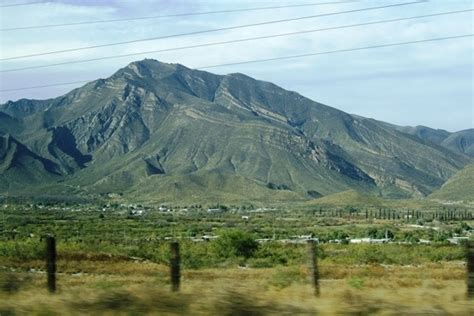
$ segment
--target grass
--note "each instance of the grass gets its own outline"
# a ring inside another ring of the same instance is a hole
[[[78,314],[135,315],[139,314],[160,315],[304,315],[312,314],[335,315],[367,315],[372,314],[395,315],[431,314],[450,315],[472,315],[474,304],[465,298],[464,269],[462,262],[431,264],[418,266],[346,265],[322,264],[321,269],[321,297],[315,299],[311,288],[307,283],[307,270],[305,265],[265,269],[241,269],[237,267],[222,269],[183,270],[182,287],[179,293],[169,292],[168,267],[148,262],[118,262],[112,263],[95,261],[83,264],[81,273],[59,273],[58,278],[58,293],[54,295],[48,294],[45,287],[45,275],[37,272],[16,273],[28,277],[26,282],[21,284],[18,291],[0,293],[0,311],[5,314],[61,315]],[[68,264],[60,263],[59,272]],[[102,268],[107,265],[107,272]]]
[[[430,214],[422,211],[419,218],[438,230],[427,227],[412,227],[417,221],[416,217],[408,221],[402,217],[389,219],[366,218],[365,209],[279,210],[252,213],[247,207],[214,213],[205,208],[187,206],[191,211],[183,212],[177,206],[171,213],[141,206],[97,205],[17,205],[3,207],[0,240],[0,315],[190,315],[396,315],[473,315],[474,305],[466,299],[466,271],[463,248],[447,244],[444,238],[467,233],[465,229],[474,226],[473,221],[456,218],[429,221]],[[307,255],[305,246],[274,241],[260,244],[250,253],[222,251],[232,247],[239,251],[241,242],[274,236],[278,239],[290,238],[294,235],[313,233],[323,242],[346,234],[352,237],[382,236],[390,231],[396,241],[406,241],[406,234],[419,238],[432,238],[433,244],[319,244],[317,254],[321,284],[321,297],[315,298],[308,282]],[[58,291],[53,296],[47,292],[44,256],[44,242],[39,239],[48,232],[57,236],[58,259],[57,264]],[[180,293],[170,292],[169,262],[169,236],[179,237],[182,263],[182,284]],[[186,237],[198,237],[205,234],[220,236],[208,242],[194,242]],[[464,215],[468,209],[442,209],[445,214]],[[134,208],[146,210],[140,218],[129,214]],[[381,209],[372,209],[374,216],[380,217]],[[404,216],[408,210],[393,210]],[[248,220],[241,219],[243,214],[249,216]]]

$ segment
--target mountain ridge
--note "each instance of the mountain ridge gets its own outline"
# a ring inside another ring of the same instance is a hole
[[[435,129],[428,127],[419,125],[414,127],[407,126],[401,127],[397,127],[397,129],[405,133],[413,135],[419,138],[439,145],[452,151],[469,156],[474,158],[474,128],[456,131],[457,132],[451,132],[441,129]]]
[[[60,97],[46,100],[21,100],[0,105],[0,112],[18,122],[6,130],[33,153],[58,165],[62,179],[67,184],[89,192],[110,193],[120,192],[136,197],[158,199],[162,196],[178,198],[199,194],[213,198],[213,191],[219,196],[247,197],[249,192],[242,187],[232,186],[232,181],[255,188],[256,193],[250,198],[285,196],[308,199],[356,188],[388,197],[425,196],[437,189],[451,176],[470,161],[464,153],[456,153],[375,120],[354,116],[306,98],[293,91],[287,91],[269,82],[257,80],[242,74],[216,75],[203,71],[190,69],[179,64],[167,64],[146,58],[122,68],[108,78],[95,80]],[[142,185],[156,187],[154,191]]]
[[[472,185],[474,182],[474,163],[471,163],[459,171],[443,184],[443,186],[428,196],[432,199],[437,199],[447,201],[457,201],[470,202],[474,201],[474,186]]]

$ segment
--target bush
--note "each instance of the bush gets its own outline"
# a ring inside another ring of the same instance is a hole
[[[251,258],[247,263],[249,267],[254,268],[271,268],[275,265],[271,258]]]
[[[353,277],[347,280],[347,282],[348,286],[359,290],[363,288],[364,286],[364,282],[361,278],[355,277]]]
[[[350,256],[353,256],[357,262],[364,264],[373,264],[388,263],[392,263],[391,258],[387,255],[386,250],[383,246],[379,245],[369,245],[361,244],[359,245],[355,245],[349,248],[350,250]]]
[[[19,260],[27,260],[42,259],[44,255],[44,249],[43,244],[38,241],[28,240],[24,242],[8,241],[2,241],[0,244],[0,257],[13,258]]]
[[[288,287],[295,282],[304,282],[306,275],[299,267],[295,266],[288,268],[277,268],[274,274],[269,283],[269,285],[280,289]]]
[[[230,230],[224,232],[213,242],[214,250],[218,256],[226,258],[233,257],[241,257],[248,258],[252,257],[257,250],[259,245],[251,234],[242,231],[234,230]]]

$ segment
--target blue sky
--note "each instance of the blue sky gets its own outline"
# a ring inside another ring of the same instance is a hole
[[[312,99],[351,113],[373,118],[400,125],[422,125],[454,131],[474,127],[473,38],[462,39],[328,55],[263,63],[213,68],[212,72],[223,74],[238,72],[263,80],[271,81],[287,89],[296,91]],[[473,13],[459,14],[330,31],[219,46],[115,59],[104,61],[0,74],[0,89],[104,78],[130,62],[147,57],[166,62],[180,63],[190,67],[324,51],[473,33]],[[233,13],[44,29],[26,30],[0,33],[1,57],[6,57],[120,41],[280,19],[412,1],[378,1],[362,0],[351,3],[323,5],[299,8]],[[421,4],[256,27],[76,52],[0,62],[0,69],[23,67],[88,58],[198,44],[203,43],[320,28],[378,20],[473,8],[473,2],[469,0],[434,0]],[[107,1],[56,0],[34,5],[1,8],[1,28],[82,21],[254,7],[291,4],[327,2],[329,0],[279,1],[238,0],[234,1],[193,1],[147,0],[137,1],[113,0]],[[1,93],[0,102],[22,98],[48,98],[60,95],[82,84]],[[2,5],[29,1],[2,0]]]

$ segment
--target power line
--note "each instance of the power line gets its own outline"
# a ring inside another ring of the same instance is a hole
[[[434,38],[403,42],[383,44],[368,46],[336,50],[309,53],[297,55],[275,57],[273,58],[259,59],[213,65],[203,66],[194,69],[207,69],[227,66],[266,62],[288,59],[292,59],[323,55],[333,54],[374,49],[381,48],[401,46],[406,45],[440,41],[454,39],[460,39],[474,36],[474,32],[470,34]],[[11,89],[0,90],[0,92],[8,92],[41,88],[67,85],[90,82],[96,79],[92,79],[90,80],[76,81],[35,86],[15,88]]]
[[[0,92],[7,92],[23,90],[35,89],[39,88],[43,88],[68,85],[83,83],[86,83],[91,81],[93,80],[83,80],[81,81],[74,81],[62,83],[50,84],[34,86],[26,87],[11,89],[0,90]]]
[[[223,45],[235,43],[281,37],[297,35],[318,32],[342,29],[356,27],[378,24],[388,23],[408,20],[432,17],[470,12],[474,11],[474,9],[467,9],[463,10],[451,11],[408,17],[398,18],[346,25],[324,28],[298,31],[294,32],[277,34],[247,38],[232,40],[199,44],[194,45],[170,48],[133,53],[99,57],[95,58],[72,61],[42,65],[0,70],[0,73],[4,73],[28,70],[44,68],[89,62],[103,60],[119,58],[156,53],[182,50],[205,47]]]
[[[425,0],[403,3],[380,6],[358,9],[343,11],[314,15],[292,18],[268,21],[250,24],[233,26],[185,33],[146,38],[119,42],[96,45],[67,49],[46,52],[40,53],[0,58],[0,61],[14,60],[34,57],[48,55],[71,52],[93,49],[141,42],[149,41],[172,38],[186,36],[229,30],[258,26],[274,24],[308,19],[312,19],[321,17],[338,15],[350,13],[374,10],[417,4],[419,4],[427,1]]]
[[[360,0],[347,0],[345,1],[339,1],[325,2],[302,4],[286,5],[274,6],[260,7],[237,9],[210,11],[182,13],[151,16],[146,16],[127,18],[117,19],[97,20],[77,22],[56,24],[52,24],[32,26],[24,26],[0,29],[0,32],[35,29],[52,28],[58,27],[75,26],[94,24],[112,23],[121,22],[155,19],[178,17],[195,16],[204,15],[219,14],[243,12],[271,10],[290,8],[298,8],[323,5],[353,3]]]
[[[2,4],[1,3],[0,8],[10,7],[23,6],[39,4],[45,3],[48,1],[34,1],[36,2],[31,2],[15,4]]]
[[[264,62],[280,60],[289,59],[300,58],[321,55],[325,55],[330,54],[347,52],[373,49],[398,46],[428,42],[442,41],[444,40],[465,38],[474,36],[474,33],[469,34],[454,36],[435,38],[395,43],[384,44],[362,47],[336,50],[296,55],[271,58],[237,62],[206,66],[200,67],[196,69],[205,69],[236,65]]]

